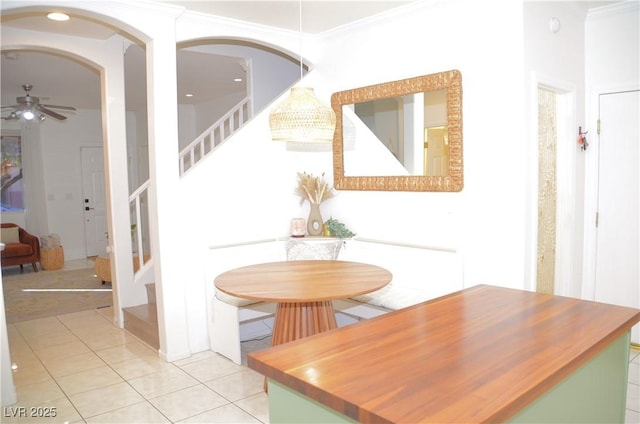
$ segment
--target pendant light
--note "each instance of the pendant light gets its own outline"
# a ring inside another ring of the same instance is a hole
[[[269,118],[272,140],[299,143],[332,143],[336,123],[335,112],[315,96],[313,88],[307,87],[293,87],[290,92],[290,96],[272,109]],[[300,79],[302,80],[303,74],[302,51],[302,0],[299,0],[300,63]]]

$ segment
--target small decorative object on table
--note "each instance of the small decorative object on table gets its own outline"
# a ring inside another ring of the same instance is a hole
[[[341,239],[345,238],[349,238],[357,235],[351,231],[346,227],[344,223],[332,218],[330,218],[325,222],[324,227],[328,233],[329,236],[337,237]]]
[[[301,199],[301,203],[307,200],[310,204],[310,208],[309,217],[307,221],[307,231],[309,235],[316,236],[322,235],[323,231],[323,222],[320,210],[320,204],[324,201],[334,196],[333,188],[328,185],[324,180],[324,172],[319,178],[312,174],[302,173],[298,172],[298,185],[295,192]]]
[[[306,233],[306,222],[304,218],[293,218],[291,221],[290,228],[291,236],[294,237],[304,237]]]

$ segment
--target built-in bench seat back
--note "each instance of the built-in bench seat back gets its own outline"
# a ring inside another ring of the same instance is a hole
[[[351,240],[346,243],[341,259],[374,264],[388,269],[393,275],[391,283],[380,290],[352,298],[354,300],[391,310],[396,310],[444,295],[463,288],[463,277],[461,256],[456,250],[452,249],[415,245],[407,245],[357,240]]]
[[[287,260],[337,260],[344,242],[342,240],[329,238],[323,239],[304,238],[296,239],[293,238],[286,241],[284,246]]]

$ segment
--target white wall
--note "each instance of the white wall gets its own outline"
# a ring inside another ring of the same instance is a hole
[[[586,127],[583,119],[585,107],[584,84],[585,65],[584,58],[586,5],[574,2],[524,2],[525,88],[525,107],[527,119],[523,136],[528,139],[526,168],[528,173],[526,217],[527,261],[525,271],[528,288],[535,289],[537,264],[538,182],[537,91],[539,84],[558,93],[558,105],[562,102],[561,98],[566,97],[568,120],[558,122],[557,167],[556,276],[555,293],[579,297],[581,289],[582,237],[583,215],[575,212],[583,210],[584,155],[576,142],[578,126]],[[560,24],[559,32],[550,31],[550,21],[554,17]]]
[[[287,57],[276,51],[267,50],[268,46],[260,46],[233,44],[217,44],[203,45],[190,48],[189,50],[197,51],[248,59],[250,63],[251,73],[251,85],[253,89],[254,108],[257,113],[271,102],[273,98],[277,96],[287,89],[292,82],[300,78],[299,63]]]
[[[332,92],[360,86],[453,69],[461,70],[463,83],[464,155],[465,188],[459,193],[359,192],[342,191],[322,206],[323,218],[337,217],[360,236],[426,245],[458,248],[464,256],[464,277],[466,286],[484,283],[524,288],[524,232],[525,150],[523,92],[522,5],[517,2],[492,2],[454,1],[431,8],[424,6],[412,8],[405,13],[349,30],[327,34],[317,41],[315,69],[300,85],[312,85],[321,99],[328,103]],[[286,151],[285,146],[270,140],[267,111],[254,119],[246,129],[223,145],[204,166],[196,168],[181,181],[181,201],[185,206],[184,234],[199,234],[187,247],[196,262],[204,259],[201,252],[209,245],[287,235],[290,218],[296,216],[307,217],[308,205],[300,206],[294,192],[297,171],[306,171],[332,179],[332,158],[330,152],[310,153]],[[203,281],[203,270],[191,269],[185,276],[193,293],[188,299],[195,323],[197,304],[204,306],[201,285],[211,285],[212,281]],[[501,25],[488,25],[487,21],[495,22],[494,14],[499,9]],[[416,264],[415,273],[422,276],[429,271]],[[420,48],[416,48],[415,39],[425,40]]]
[[[523,137],[519,137],[523,120],[522,99],[522,5],[505,2],[501,6],[505,24],[499,28],[488,27],[476,17],[491,12],[474,2],[455,1],[431,10],[425,7],[354,30],[330,34],[322,40],[324,54],[315,64],[316,78],[322,78],[321,84],[314,85],[319,95],[328,103],[330,93],[343,89],[456,68],[463,73],[465,187],[462,193],[343,192],[323,206],[323,212],[342,220],[359,235],[392,240],[455,247],[464,250],[468,268],[465,276],[471,284],[482,282],[518,287],[523,287],[524,206]],[[307,209],[297,206],[297,199],[292,195],[298,170],[332,175],[332,159],[330,153],[293,153],[270,141],[266,116],[261,117],[246,131],[223,147],[209,165],[184,181],[185,188],[199,185],[195,180],[207,181],[207,186],[198,187],[211,195],[202,196],[193,210],[203,211],[205,243],[217,244],[230,241],[286,233],[289,219],[296,214],[305,216]],[[413,44],[402,42],[409,36],[426,40],[432,39],[445,32],[449,36],[429,48],[429,54],[417,54]],[[502,86],[510,89],[495,90]]]
[[[88,146],[102,146],[102,138],[101,115],[99,111],[80,110],[67,120],[62,122],[47,120],[41,123],[41,133],[45,173],[45,185],[47,200],[48,222],[49,231],[60,235],[61,242],[65,249],[65,259],[72,259],[83,258],[86,254],[83,221],[83,201],[81,165],[81,148]]]
[[[330,33],[325,56],[315,69],[327,73],[326,79],[334,83],[333,91],[458,68],[462,74],[463,98],[464,188],[461,193],[345,193],[343,209],[349,212],[347,217],[355,231],[364,236],[422,244],[454,247],[463,250],[465,261],[465,285],[486,283],[523,288],[523,171],[522,167],[524,140],[519,136],[522,123],[522,6],[514,2],[489,2],[455,1],[428,7],[408,8],[407,13],[369,24],[355,31]],[[496,10],[500,10],[500,25],[486,25]],[[425,40],[419,50],[408,39]]]
[[[196,122],[197,136],[210,127],[214,123],[216,122],[242,100],[247,96],[244,92],[238,92],[236,93],[226,95],[209,102],[205,102],[197,105],[195,109],[196,115]],[[194,137],[186,141],[185,147],[196,138]],[[183,147],[181,139],[181,151]]]
[[[68,120],[60,121],[49,118],[39,124],[43,150],[44,181],[47,204],[47,220],[49,232],[59,234],[65,250],[65,259],[76,259],[85,257],[85,236],[84,238],[80,147],[86,146],[102,146],[101,116],[99,111],[91,110],[77,110]],[[14,222],[24,227],[24,213],[3,213],[2,222]],[[36,234],[41,237],[47,234]],[[3,128],[8,127],[4,123]]]
[[[598,9],[589,13],[586,29],[586,40],[587,44],[586,57],[586,74],[587,92],[592,95],[593,91],[605,89],[637,88],[640,77],[640,37],[638,29],[640,10],[640,3],[631,1],[620,3],[612,7]],[[590,111],[597,108],[597,104],[591,104]],[[592,119],[591,112],[588,119]]]
[[[184,149],[187,146],[199,135],[196,124],[196,107],[193,105],[184,104],[178,105],[179,127],[179,140],[180,150]]]
[[[237,44],[222,44],[218,42],[211,44],[205,44],[188,48],[189,51],[194,51],[247,59],[247,80],[241,83],[247,86],[248,95],[252,95],[254,114],[262,110],[276,97],[283,93],[292,84],[300,78],[299,64],[266,46],[261,47]],[[237,93],[193,106],[180,105],[180,149],[185,147],[246,96]],[[192,112],[196,116],[190,116],[188,112]]]

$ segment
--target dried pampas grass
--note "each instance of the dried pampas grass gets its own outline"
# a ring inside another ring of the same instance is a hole
[[[324,173],[319,177],[317,177],[312,174],[308,174],[305,172],[298,172],[298,185],[295,192],[301,199],[301,204],[305,199],[311,203],[319,204],[328,199],[332,198],[335,194],[332,187],[329,186],[324,180]]]

